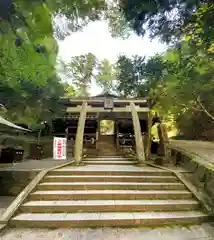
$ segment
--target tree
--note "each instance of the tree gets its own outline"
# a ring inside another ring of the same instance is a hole
[[[120,10],[127,22],[127,26],[132,28],[141,36],[149,32],[151,37],[159,37],[166,42],[177,42],[161,56],[155,56],[146,61],[142,62],[138,64],[138,69],[134,68],[133,60],[124,56],[122,60],[118,60],[119,73],[118,78],[118,91],[124,94],[129,94],[133,96],[144,96],[141,89],[146,89],[147,94],[153,103],[153,107],[162,115],[169,116],[176,120],[177,127],[182,132],[192,138],[200,137],[204,132],[208,133],[213,127],[214,114],[213,109],[213,96],[214,92],[213,85],[213,67],[214,61],[213,57],[214,47],[214,35],[210,24],[214,18],[214,9],[212,1],[179,1],[179,5],[176,1],[165,2],[161,1],[136,1],[132,2],[128,1],[120,1]],[[206,126],[202,125],[201,122],[207,122]]]
[[[81,96],[88,96],[89,94],[89,85],[91,82],[94,75],[94,71],[96,67],[97,62],[96,57],[91,53],[86,54],[88,55],[82,55],[73,57],[69,63],[65,65],[65,69],[67,73],[68,76],[71,77],[71,82],[76,86],[78,94]]]
[[[135,56],[132,58],[128,58],[125,56],[119,56],[117,63],[117,78],[118,82],[117,86],[117,90],[125,96],[140,97],[148,97],[152,100],[150,104],[154,104],[158,101],[157,99],[164,87],[164,82],[161,80],[166,73],[166,65],[164,61],[162,56],[158,55],[154,55],[156,56],[151,57],[147,62],[145,58],[139,56]]]
[[[197,48],[207,49],[210,53],[214,52],[214,31],[210,24],[210,23],[214,21],[214,5],[212,4],[204,4],[193,16],[190,22],[185,29],[186,38],[189,42],[189,44],[193,44],[197,46]]]
[[[68,86],[61,83],[61,81],[57,76],[55,67],[58,48],[57,43],[53,36],[62,38],[70,31],[75,31],[86,25],[88,22],[99,19],[103,16],[103,11],[106,7],[105,1],[101,0],[79,1],[58,0],[60,1],[46,0],[33,0],[29,1],[25,0],[10,0],[6,1],[0,1],[0,96],[2,103],[8,108],[6,115],[12,120],[35,125],[45,118],[48,122],[53,117],[60,113],[61,107],[58,100],[63,96],[71,97],[74,92],[72,86]],[[78,63],[80,68],[84,65],[83,70],[83,77],[80,82],[80,75],[76,74],[77,80],[84,95],[87,95],[88,87],[92,78],[93,72],[96,62],[95,58],[92,54],[88,54],[85,62],[84,58],[72,66],[73,73],[78,71]],[[61,25],[63,18],[66,27],[62,29],[59,25]]]
[[[176,120],[177,126],[180,131],[186,133],[188,136],[197,137],[204,131],[212,126],[212,121],[214,120],[213,103],[214,99],[213,68],[214,61],[208,52],[198,48],[186,41],[184,41],[176,47],[167,50],[165,54],[153,56],[147,61],[135,61],[132,59],[140,59],[137,57],[130,59],[124,56],[118,59],[118,81],[117,90],[124,95],[139,96],[137,97],[147,96],[149,97],[151,105],[156,111],[166,119],[171,119]],[[209,126],[203,127],[199,126],[202,121],[209,122]],[[190,124],[195,124],[194,126]]]
[[[92,0],[88,1],[80,0],[75,0],[71,1],[67,0],[61,0],[57,1],[51,0],[46,0],[48,6],[54,17],[54,29],[55,37],[58,39],[63,39],[72,32],[79,30],[80,30],[90,22],[101,19],[106,8],[106,4],[104,0]]]
[[[117,68],[117,77],[116,75],[117,81],[117,91],[124,96],[131,96],[138,97],[147,95],[147,91],[145,83],[143,78],[143,74],[145,65],[145,59],[141,57],[137,56],[132,57],[134,58],[129,58],[124,55],[120,55],[118,59],[116,64]]]
[[[109,29],[111,33],[112,37],[118,37],[124,39],[128,38],[131,34],[132,30],[130,26],[129,28],[128,22],[127,22],[123,12],[121,11],[120,10],[119,5],[115,2],[113,1],[108,4],[108,8],[105,12],[105,20],[109,21],[108,22]]]
[[[34,3],[30,4],[24,1],[16,1],[16,4],[12,4],[13,11],[9,12],[8,19],[3,18],[0,22],[0,55],[0,96],[1,100],[7,109],[6,116],[12,120],[34,126],[39,122],[44,119],[48,121],[61,110],[58,104],[59,97],[64,95],[64,90],[60,79],[56,76],[55,65],[58,48],[57,43],[53,36],[51,15],[45,4]]]
[[[115,70],[112,64],[106,59],[105,59],[98,64],[97,69],[97,74],[95,78],[96,78],[96,83],[103,88],[104,91],[108,91],[113,88],[113,80],[115,80],[116,74]]]
[[[64,91],[65,89],[64,97],[67,98],[71,98],[75,96],[75,90],[73,86],[67,83],[62,84],[64,85]]]
[[[207,135],[207,130],[213,128],[214,115],[213,108],[213,95],[214,91],[213,84],[213,66],[214,62],[213,60],[206,51],[202,51],[201,48],[195,48],[195,45],[192,45],[185,41],[176,48],[169,49],[163,57],[167,71],[162,77],[161,81],[164,85],[163,94],[159,96],[156,108],[162,111],[162,114],[169,115],[173,115],[178,129],[190,138],[195,138],[202,137],[204,131]],[[206,125],[200,124],[206,121]]]
[[[46,29],[51,35],[53,32],[53,28],[56,37],[63,38],[69,33],[78,30],[85,25],[91,21],[97,20],[101,18],[105,9],[106,9],[106,5],[104,0],[91,0],[87,2],[83,0],[75,0],[71,1],[67,0],[61,0],[57,1],[51,0],[30,0],[32,1],[24,0],[2,0],[0,3],[0,19],[3,19],[5,26],[5,23],[11,27],[14,33],[19,29],[24,27],[27,31],[31,31],[33,34],[39,31]],[[35,23],[45,20],[45,18],[49,21],[44,21],[44,24],[39,27],[35,29],[34,24]],[[48,10],[48,15],[44,15],[41,10],[41,8]],[[27,21],[32,17],[33,17],[32,21]],[[3,27],[4,32],[6,27]],[[2,26],[0,28],[2,31]],[[33,12],[36,11],[36,14]]]
[[[34,81],[27,81],[20,79],[19,84],[20,90],[16,90],[16,88],[13,88],[7,85],[0,84],[0,97],[4,103],[7,109],[7,117],[13,121],[20,122],[33,126],[38,122],[45,121],[43,120],[49,121],[56,115],[60,114],[61,110],[61,106],[59,104],[60,96],[63,96],[64,92],[63,87],[57,78],[54,76],[51,78],[47,79],[47,86],[40,86],[36,85]]]
[[[213,91],[213,67],[214,61],[207,56],[205,52],[198,51],[186,42],[183,42],[178,49],[173,49],[168,51],[166,57],[169,61],[173,63],[173,68],[171,68],[169,72],[168,79],[169,87],[171,83],[171,93],[173,89],[173,95],[178,97],[176,99],[177,104],[179,99],[180,103],[187,106],[189,104],[194,107],[199,107],[199,109],[204,110],[199,99],[203,98]],[[177,76],[173,78],[172,75]]]
[[[159,1],[152,0],[150,1],[146,0],[126,1],[120,0],[119,3],[120,14],[124,16],[127,22],[127,26],[132,28],[138,35],[143,36],[147,32],[153,38],[157,36],[161,38],[165,42],[169,42],[182,39],[181,38],[184,34],[185,27],[190,21],[192,17],[199,8],[207,4],[212,6],[212,0],[205,1],[203,0],[191,0],[193,1],[185,0],[169,1],[165,1],[157,0]],[[122,24],[121,28],[123,33],[124,24]],[[120,29],[118,26],[118,32]]]

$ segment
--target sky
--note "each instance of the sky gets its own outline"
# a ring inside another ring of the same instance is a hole
[[[117,58],[120,54],[124,54],[131,58],[134,55],[146,56],[147,57],[163,52],[167,47],[156,40],[150,41],[148,37],[139,37],[133,33],[129,38],[124,40],[117,38],[112,38],[110,33],[108,29],[108,23],[104,21],[96,21],[87,25],[81,32],[71,33],[71,35],[66,37],[64,40],[58,41],[59,49],[58,58],[64,61],[69,62],[71,57],[89,53],[90,52],[96,56],[98,60],[102,60],[106,58],[112,63],[116,62]],[[93,95],[99,94],[102,90],[96,84],[92,83],[90,94]],[[69,79],[67,78],[63,80],[66,80],[69,84]]]

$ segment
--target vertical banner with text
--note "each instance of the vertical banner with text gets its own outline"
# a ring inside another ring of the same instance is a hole
[[[54,137],[53,142],[53,158],[57,160],[66,160],[66,155],[67,139],[65,138]]]

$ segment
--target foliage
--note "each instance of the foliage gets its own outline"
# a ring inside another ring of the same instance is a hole
[[[100,122],[100,131],[102,135],[114,134],[114,121],[108,120],[103,120],[101,121]]]
[[[47,85],[43,86],[38,86],[35,82],[31,81],[21,80],[17,81],[19,89],[11,87],[10,86],[1,84],[0,86],[1,88],[0,97],[4,103],[7,108],[7,116],[9,119],[30,125],[33,127],[35,124],[40,122],[44,120],[49,121],[56,114],[60,112],[60,106],[58,105],[59,97],[63,95],[64,91],[63,86],[59,82],[57,78],[53,76],[52,78],[47,79]]]
[[[62,84],[64,85],[64,92],[65,90],[64,97],[67,98],[71,98],[75,96],[76,92],[73,86],[67,83]]]
[[[104,91],[108,91],[114,87],[114,82],[116,75],[116,71],[111,63],[106,59],[99,61],[98,60],[92,53],[87,53],[89,54],[72,57],[71,61],[68,63],[63,62],[61,63],[64,67],[64,71],[68,77],[69,77],[71,82],[75,87],[75,93],[80,96],[89,96],[89,88],[92,83],[96,83],[98,86],[102,87]]]
[[[125,96],[140,97],[150,97],[152,105],[156,103],[158,100],[161,90],[164,86],[162,79],[165,74],[166,69],[165,62],[161,56],[157,55],[152,57],[147,61],[145,58],[137,56],[133,56],[133,58],[128,58],[125,56],[120,56],[117,62],[117,78],[118,82],[117,85],[117,89],[121,94]]]
[[[190,106],[202,108],[201,105],[200,99],[205,99],[206,96],[211,96],[211,92],[214,90],[213,85],[213,67],[214,61],[204,52],[193,47],[186,42],[183,42],[178,49],[170,50],[168,51],[166,56],[167,60],[173,63],[173,67],[169,70],[169,74],[167,75],[168,87],[170,95],[171,101],[175,100],[178,106],[178,102],[182,106]]]
[[[89,94],[89,85],[92,81],[92,79],[96,65],[96,58],[92,53],[88,53],[88,54],[73,57],[69,63],[65,65],[65,69],[67,73],[67,74],[74,85],[76,86],[78,95],[83,96],[88,96]]]
[[[126,55],[122,55],[118,57],[117,65],[117,73],[116,77],[118,81],[117,82],[117,91],[124,96],[132,96],[136,97],[143,96],[147,95],[147,89],[145,88],[145,84],[143,80],[144,67],[145,63],[145,59],[141,57],[137,56],[135,56],[131,59],[125,56]]]
[[[49,121],[51,117],[59,112],[58,101],[59,97],[64,95],[64,89],[56,75],[55,66],[56,60],[56,56],[58,49],[56,41],[53,37],[51,16],[46,6],[42,4],[32,4],[22,1],[17,1],[12,15],[6,22],[4,18],[0,23],[1,34],[0,35],[0,85],[0,98],[7,110],[5,114],[8,118],[16,122],[27,123],[31,128],[41,121],[45,119]],[[15,22],[14,17],[17,17]]]
[[[214,31],[211,24],[214,20],[214,5],[212,4],[213,5],[204,4],[193,16],[190,23],[187,26],[185,30],[186,38],[191,44],[195,44],[198,48],[204,48],[210,52],[214,52]]]
[[[214,120],[213,115],[214,115],[212,101],[213,103],[213,95],[214,91],[213,84],[213,62],[206,53],[196,49],[194,46],[190,45],[186,42],[182,42],[179,47],[179,48],[168,50],[165,56],[163,56],[166,62],[167,73],[162,80],[165,86],[164,91],[159,100],[156,108],[161,110],[162,114],[173,115],[176,121],[178,129],[188,137],[196,138],[200,136],[205,129],[211,126],[206,125],[206,127],[201,124],[203,122],[208,122],[210,123]]]
[[[205,4],[212,5],[212,0],[205,1],[203,0],[182,0],[172,1],[150,0],[152,1],[144,0],[126,1],[120,0],[119,3],[120,11],[124,16],[127,22],[127,25],[133,29],[138,35],[143,36],[147,31],[152,38],[158,36],[165,42],[169,42],[177,40],[180,40],[184,33],[184,28],[190,21],[195,12],[201,7]],[[120,31],[119,27],[117,31]],[[121,28],[123,29],[124,24]]]
[[[207,129],[211,129],[213,127],[214,115],[213,107],[214,97],[214,77],[214,60],[209,51],[205,48],[199,47],[187,41],[183,41],[178,45],[167,50],[165,54],[153,56],[147,62],[144,58],[141,62],[135,60],[141,58],[136,56],[131,59],[124,56],[120,57],[117,64],[118,68],[118,81],[117,90],[122,94],[140,97],[147,96],[150,98],[151,106],[166,120],[172,122],[176,121],[176,124],[179,130],[189,138],[197,138],[205,134],[208,139],[208,133]],[[207,122],[206,127],[201,124],[203,122]]]
[[[100,18],[103,14],[105,7],[105,2],[102,0],[79,1],[58,0],[60,1],[46,0],[33,0],[29,1],[25,0],[4,0],[0,2],[0,97],[1,101],[6,107],[7,111],[0,110],[11,120],[26,123],[35,127],[43,120],[49,121],[62,110],[58,103],[59,99],[64,96],[71,97],[75,92],[73,87],[67,84],[62,84],[60,79],[56,75],[55,65],[58,48],[57,43],[53,36],[63,38],[68,32],[77,30],[84,26],[89,22]],[[77,76],[77,68],[79,71],[84,60],[81,56],[72,67],[73,73],[76,71],[75,78],[84,94],[87,94],[86,85],[90,83],[93,69],[96,59],[92,54],[88,54],[87,58],[87,62],[84,66],[84,75],[83,79],[84,84],[81,83],[80,76]],[[64,29],[60,28],[63,18],[67,24]]]
[[[0,3],[0,19],[1,19],[12,28],[14,32],[19,29],[24,27],[27,31],[31,31],[32,34],[37,34],[40,32],[52,35],[53,29],[54,29],[55,36],[62,39],[68,34],[72,31],[78,30],[83,26],[84,26],[91,21],[95,20],[100,19],[106,6],[105,1],[103,0],[92,0],[88,1],[80,0],[60,0],[56,1],[52,0],[2,0]],[[54,28],[53,28],[52,23],[54,23]]]
[[[118,37],[124,39],[128,38],[131,34],[132,30],[129,26],[122,11],[120,11],[119,5],[113,2],[114,3],[109,3],[108,9],[105,13],[105,18],[108,22],[109,29],[111,33],[112,37]]]
[[[115,80],[116,74],[115,70],[112,64],[106,59],[104,59],[104,60],[97,64],[97,72],[96,77],[95,75],[97,85],[102,87],[105,92],[111,90],[113,88],[114,84],[113,85],[113,80]]]
[[[211,0],[202,0],[152,1],[142,0],[111,2],[106,5],[105,0],[92,0],[88,1],[78,0],[29,0],[1,0],[0,5],[0,95],[1,103],[5,105],[7,110],[1,109],[1,114],[5,115],[12,120],[36,126],[43,120],[49,121],[62,111],[59,101],[62,96],[70,98],[74,95],[88,96],[90,83],[95,82],[106,91],[114,87],[114,80],[117,79],[116,88],[122,96],[149,97],[151,106],[162,115],[175,122],[180,131],[190,137],[196,138],[205,134],[213,127],[214,113],[213,109],[214,95],[214,54],[214,32],[212,28],[212,23],[214,19],[214,6]],[[80,29],[88,23],[98,19],[107,19],[113,36],[127,38],[133,29],[140,37],[148,33],[153,37],[159,36],[163,42],[177,42],[162,55],[156,55],[147,60],[143,57],[137,56],[129,58],[124,55],[119,56],[116,67],[112,66],[106,58],[100,63],[92,53],[74,57],[65,66],[64,72],[71,78],[72,86],[62,82],[57,76],[55,67],[58,48],[55,38],[62,39],[69,33]],[[201,122],[207,122],[206,126],[202,126]]]
[[[62,40],[63,39],[72,32],[79,30],[80,30],[90,22],[93,21],[98,20],[102,18],[103,12],[106,8],[106,5],[104,0],[92,0],[88,1],[80,0],[63,0],[57,1],[51,0],[47,0],[47,4],[51,11],[54,17],[54,27],[55,37]]]

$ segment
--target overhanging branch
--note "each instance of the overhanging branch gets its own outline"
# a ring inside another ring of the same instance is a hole
[[[213,120],[214,120],[214,116],[207,110],[200,100],[200,99],[199,95],[196,99],[197,102],[202,109],[208,117],[209,117]]]

